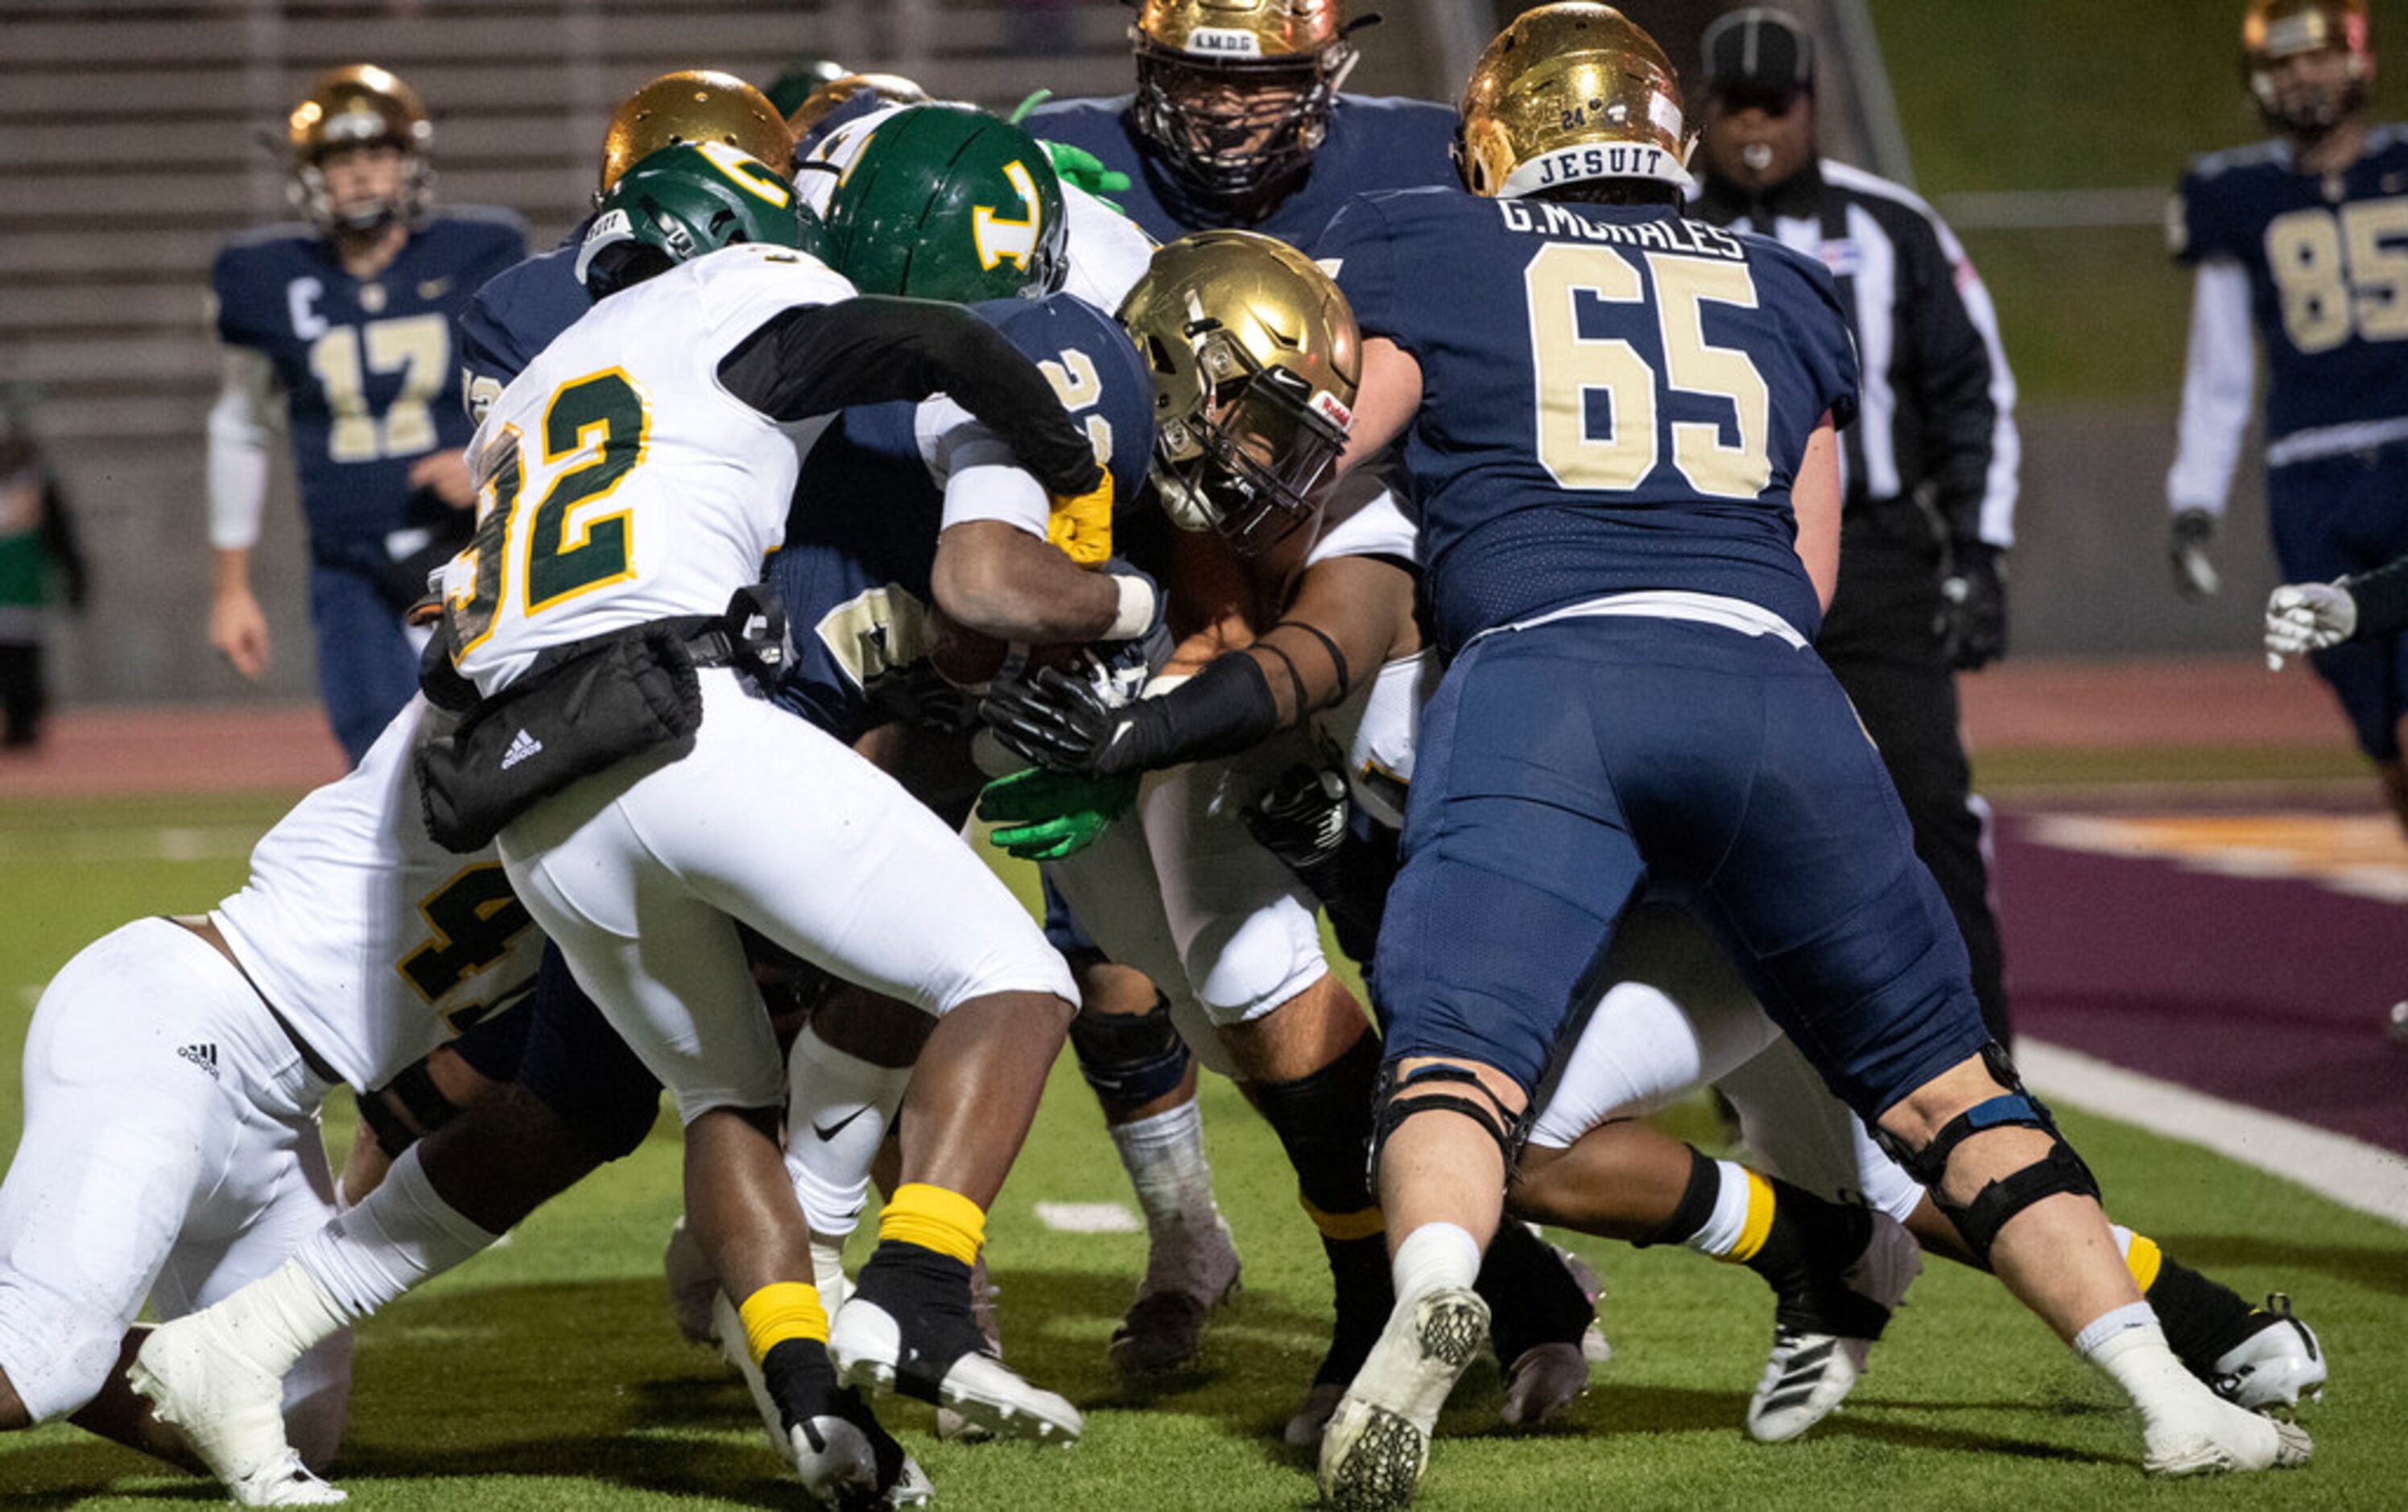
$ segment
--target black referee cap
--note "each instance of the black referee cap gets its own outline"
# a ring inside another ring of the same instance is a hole
[[[1750,7],[1723,15],[1705,31],[1702,43],[1705,80],[1709,92],[1729,100],[1758,101],[1784,108],[1799,94],[1812,93],[1813,85],[1813,41],[1799,20],[1782,11],[1763,7]]]

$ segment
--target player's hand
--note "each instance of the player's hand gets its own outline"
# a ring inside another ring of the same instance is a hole
[[[2001,658],[2007,650],[2008,630],[2003,553],[1982,542],[1965,542],[1954,547],[1952,571],[1941,583],[1943,604],[1941,622],[1943,655],[1953,670],[1971,671]]]
[[[467,468],[465,454],[457,449],[440,448],[425,455],[411,466],[407,481],[413,490],[430,489],[448,506],[455,510],[466,510],[475,504],[476,490]]]
[[[223,591],[213,597],[208,627],[211,643],[243,678],[256,680],[265,672],[270,663],[269,633],[266,620],[254,596],[246,590]]]
[[[2264,641],[2270,670],[2280,670],[2286,656],[2298,656],[2336,646],[2354,635],[2358,618],[2356,601],[2346,589],[2335,583],[2312,583],[2279,585],[2270,596],[2265,617]]]
[[[2176,511],[2172,518],[2169,552],[2175,589],[2182,598],[2194,601],[2216,595],[2220,589],[2220,577],[2210,553],[2217,529],[2215,517],[2207,511],[2194,508]]]
[[[1330,769],[1299,764],[1284,772],[1253,802],[1240,810],[1240,818],[1251,835],[1310,886],[1333,862],[1345,841],[1350,804],[1345,778]]]
[[[1018,858],[1038,861],[1058,860],[1089,847],[1133,804],[1141,778],[1134,772],[1100,777],[1045,770],[1039,767],[988,783],[979,800],[980,816],[993,826],[989,842]]]
[[[982,716],[1005,746],[1041,768],[1065,772],[1109,775],[1129,770],[1134,763],[1114,761],[1115,747],[1121,747],[1133,722],[1125,708],[1115,708],[1096,686],[1056,667],[1044,667],[1025,677],[996,679],[982,704]]]
[[[1082,567],[1097,567],[1112,554],[1113,484],[1109,469],[1101,469],[1097,487],[1078,496],[1053,495],[1047,531],[1047,540]]]
[[[1068,143],[1040,139],[1039,145],[1046,150],[1058,179],[1100,200],[1116,212],[1122,208],[1103,196],[1126,191],[1132,184],[1131,176],[1112,169],[1093,153]]]

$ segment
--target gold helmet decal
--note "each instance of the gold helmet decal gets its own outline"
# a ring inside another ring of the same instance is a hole
[[[1169,514],[1184,529],[1217,528],[1241,554],[1256,554],[1314,516],[1312,492],[1342,450],[1360,374],[1360,339],[1354,317],[1333,281],[1302,253],[1271,238],[1245,231],[1217,230],[1184,237],[1159,249],[1118,314],[1153,376],[1156,435],[1152,474]]]
[[[1664,52],[1648,34],[1610,6],[1565,0],[1523,13],[1489,44],[1472,72],[1461,104],[1457,166],[1468,188],[1484,196],[1513,197],[1573,181],[1612,179],[1647,180],[1684,188],[1690,181],[1685,166],[1697,137],[1686,126],[1678,79]]]
[[[719,143],[785,172],[794,140],[779,112],[758,90],[734,75],[713,70],[683,70],[660,76],[633,92],[614,111],[606,134],[598,190],[606,193],[633,163],[665,147],[683,143]]]
[[[2244,79],[2262,114],[2277,129],[2311,136],[2328,130],[2363,106],[2373,78],[2373,57],[2371,20],[2366,0],[2252,0],[2243,18],[2242,58]],[[2285,80],[2282,65],[2293,57],[2328,50],[2339,53],[2344,61],[2339,83]]]
[[[293,165],[287,194],[296,209],[322,231],[370,231],[397,220],[415,220],[431,201],[433,175],[424,156],[434,135],[427,114],[415,90],[379,65],[362,64],[336,67],[319,75],[287,119],[287,140]],[[393,145],[404,152],[405,163],[398,190],[391,194],[337,208],[327,190],[320,164],[330,152],[374,144]]]

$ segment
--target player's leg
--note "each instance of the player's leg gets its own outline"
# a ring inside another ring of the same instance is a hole
[[[310,572],[310,604],[320,692],[333,731],[353,766],[417,690],[417,653],[408,634],[371,578],[344,569],[313,564]]]
[[[2279,563],[2287,582],[2323,581],[2379,567],[2408,551],[2408,526],[2397,505],[2402,488],[2408,488],[2408,447],[2393,445],[2374,453],[2291,463],[2270,471],[2268,487],[2270,526]],[[2384,802],[2408,834],[2408,759],[2402,756],[2403,716],[2408,716],[2408,637],[2396,636],[2375,641],[2353,641],[2311,654],[2309,661],[2341,705],[2359,748],[2373,764]]]
[[[366,1200],[398,1157],[421,1138],[498,1093],[515,1078],[532,1015],[516,1004],[475,1023],[454,1042],[437,1048],[382,1087],[355,1098],[362,1122],[345,1159],[340,1187],[342,1204],[352,1207]]]
[[[2182,1370],[2120,1260],[2089,1173],[2037,1102],[2025,1094],[1982,1025],[1962,951],[1936,886],[1912,856],[1906,819],[1844,699],[1818,664],[1760,642],[1746,660],[1762,701],[1756,772],[1738,823],[1714,871],[1696,882],[1699,900],[1772,1014],[1840,1096],[1869,1116],[2014,1293],[2124,1386],[2143,1412],[2153,1472],[2261,1467],[2304,1457],[2306,1441],[2220,1402]]]

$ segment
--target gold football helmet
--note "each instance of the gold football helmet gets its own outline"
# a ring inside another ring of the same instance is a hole
[[[1685,166],[1698,137],[1686,128],[1679,80],[1664,52],[1647,33],[1610,6],[1564,0],[1523,13],[1490,43],[1472,71],[1461,106],[1455,164],[1468,188],[1484,196],[1515,197],[1578,180],[1648,180],[1684,190],[1690,181]]]
[[[293,162],[287,194],[295,209],[321,231],[371,231],[393,221],[416,219],[431,201],[433,173],[424,156],[432,139],[432,127],[418,94],[400,79],[379,65],[364,64],[337,67],[321,74],[288,116],[288,143]],[[372,143],[392,144],[403,151],[406,165],[396,195],[338,210],[327,191],[320,164],[330,151]]]
[[[2364,105],[2374,74],[2371,20],[2366,0],[2251,0],[2243,26],[2243,71],[2249,90],[2271,126],[2287,132],[2313,137],[2329,130]],[[2338,87],[2286,80],[2280,77],[2280,65],[2293,56],[2329,50],[2344,54],[2344,79]]]
[[[1180,180],[1210,199],[1241,201],[1301,170],[1324,137],[1339,88],[1357,59],[1347,35],[1376,17],[1349,24],[1342,20],[1340,0],[1142,0],[1132,33],[1138,68],[1134,118],[1140,132],[1165,155]]]
[[[613,112],[606,135],[596,197],[609,190],[633,163],[665,147],[683,143],[719,142],[769,165],[782,175],[789,170],[794,139],[777,110],[756,88],[733,75],[714,70],[683,70],[662,75],[636,90]]]
[[[889,73],[866,72],[843,75],[814,89],[787,118],[787,124],[795,139],[808,149],[828,129],[824,122],[841,107],[865,93],[881,105],[917,105],[932,103],[932,97],[923,86],[902,76]]]
[[[1155,425],[1152,475],[1168,514],[1182,529],[1216,528],[1240,554],[1254,555],[1315,516],[1312,494],[1343,448],[1360,375],[1360,337],[1351,310],[1334,281],[1303,253],[1268,237],[1239,230],[1211,230],[1182,238],[1159,248],[1118,313],[1153,377]]]

